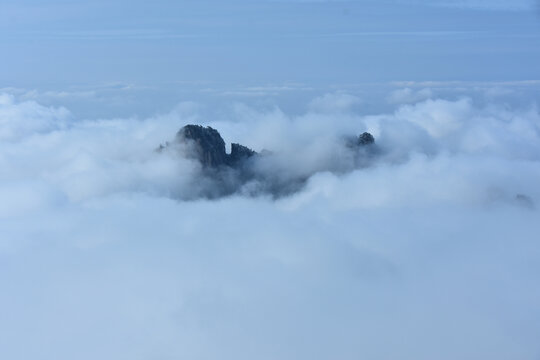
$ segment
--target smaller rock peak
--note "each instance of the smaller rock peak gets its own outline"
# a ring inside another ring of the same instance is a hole
[[[358,145],[369,145],[374,143],[375,141],[374,137],[369,132],[365,132],[360,135],[359,136],[357,141]]]
[[[231,152],[229,156],[228,154],[229,163],[232,165],[244,160],[245,160],[257,154],[256,152],[249,148],[240,144],[236,143],[232,143],[231,146]]]
[[[357,137],[349,136],[345,137],[345,145],[349,148],[354,149],[358,149],[358,148],[371,145],[375,143],[375,140],[373,136],[368,132],[364,132]]]

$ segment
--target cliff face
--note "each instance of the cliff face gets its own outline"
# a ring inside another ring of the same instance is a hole
[[[218,167],[227,163],[227,155],[225,149],[225,143],[218,131],[210,127],[205,128],[199,125],[187,125],[180,129],[176,135],[176,142],[188,142],[191,146],[189,155],[197,159],[205,167]]]
[[[256,155],[256,152],[242,145],[234,143],[231,146],[231,154],[226,153],[225,143],[218,131],[210,127],[205,127],[198,125],[186,125],[177,132],[176,141],[181,142],[188,142],[191,146],[189,155],[195,158],[206,168],[217,168],[223,166],[235,166],[246,159]]]
[[[235,166],[239,164],[249,158],[257,154],[258,153],[254,151],[245,146],[241,145],[237,143],[232,143],[231,146],[231,153],[228,157],[228,165],[233,166]]]
[[[375,140],[373,136],[366,132],[356,137],[345,137],[338,142],[339,146],[347,150],[344,158],[338,158],[322,167],[318,167],[307,171],[296,171],[295,167],[304,168],[303,164],[292,164],[286,160],[287,155],[280,152],[265,151],[258,153],[238,143],[232,143],[230,155],[226,151],[225,142],[217,130],[199,125],[186,125],[176,133],[175,143],[183,145],[181,155],[198,161],[201,165],[200,177],[193,180],[198,193],[190,194],[188,198],[215,198],[240,193],[251,195],[268,194],[274,197],[284,196],[300,190],[307,181],[309,177],[319,171],[330,171],[340,173],[351,171],[359,167],[367,166],[373,154]],[[164,151],[171,144],[167,143],[166,146],[159,145],[158,151]]]

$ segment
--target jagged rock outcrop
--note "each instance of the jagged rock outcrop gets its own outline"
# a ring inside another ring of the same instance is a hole
[[[231,153],[227,155],[226,150],[225,143],[218,131],[210,127],[205,127],[198,125],[186,125],[177,132],[176,141],[181,142],[188,142],[190,146],[189,155],[195,158],[206,168],[217,168],[223,166],[235,166],[258,153],[245,146],[235,143],[231,144]]]
[[[157,151],[161,152],[170,149],[181,149],[179,155],[197,160],[201,165],[200,179],[193,179],[194,184],[192,190],[183,198],[197,198],[201,197],[214,198],[230,195],[238,192],[249,195],[267,194],[278,197],[293,193],[301,189],[310,177],[318,171],[329,171],[337,173],[344,173],[367,165],[374,153],[373,148],[375,141],[374,137],[369,133],[365,132],[357,137],[344,137],[344,142],[340,142],[342,148],[348,149],[345,156],[332,157],[311,168],[289,162],[287,154],[281,152],[265,151],[257,152],[247,147],[237,143],[231,143],[231,152],[227,154],[225,142],[217,130],[210,127],[205,127],[198,125],[186,125],[177,132],[174,143],[167,143],[158,147]],[[338,151],[335,155],[343,153]]]
[[[189,142],[190,148],[189,155],[197,159],[205,167],[218,167],[228,163],[228,157],[225,150],[225,143],[218,131],[210,127],[203,127],[199,125],[186,125],[177,132],[176,137],[176,141],[181,142]]]
[[[235,166],[244,161],[254,156],[258,153],[245,146],[241,145],[237,143],[231,143],[231,152],[228,156],[228,165]]]
[[[360,146],[369,145],[374,144],[375,140],[373,136],[369,133],[367,132],[363,132],[358,138],[357,144]]]
[[[374,144],[375,140],[373,136],[369,133],[365,132],[363,133],[357,137],[347,137],[345,141],[346,146],[350,148],[356,148],[363,147],[365,146]]]

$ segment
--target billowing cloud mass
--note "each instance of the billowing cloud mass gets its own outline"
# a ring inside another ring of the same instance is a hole
[[[540,270],[538,204],[540,200],[540,114],[535,106],[511,107],[498,103],[478,104],[469,98],[435,98],[429,90],[404,89],[388,95],[397,110],[378,114],[365,114],[359,97],[335,92],[310,99],[301,114],[291,114],[275,106],[238,103],[224,106],[218,117],[206,118],[205,103],[183,102],[169,112],[146,118],[80,119],[68,109],[20,100],[9,94],[0,95],[0,318],[0,354],[7,359],[537,359],[539,355],[540,295],[537,278]],[[303,175],[307,181],[293,193],[277,198],[244,190],[212,201],[194,196],[203,184],[200,163],[175,151],[154,151],[162,143],[172,140],[180,127],[192,123],[218,128],[228,147],[235,141],[258,151],[269,150],[274,154],[264,165],[266,173],[281,179]],[[367,130],[376,138],[377,156],[359,166],[347,166],[349,160],[340,143],[344,136],[360,134]]]

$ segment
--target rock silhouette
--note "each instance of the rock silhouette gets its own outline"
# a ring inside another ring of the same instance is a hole
[[[312,175],[320,171],[328,171],[342,173],[353,170],[354,168],[366,166],[367,160],[372,156],[375,139],[370,133],[365,132],[356,137],[347,137],[341,140],[341,146],[349,155],[346,160],[337,159],[325,167],[318,167],[306,172],[295,172],[287,173],[287,167],[280,163],[286,156],[278,156],[272,151],[264,151],[260,153],[238,143],[231,143],[231,152],[227,154],[225,142],[217,130],[211,127],[190,124],[183,127],[178,131],[174,140],[174,144],[168,143],[159,146],[158,151],[163,151],[173,145],[180,145],[183,150],[181,155],[197,161],[201,167],[200,178],[193,180],[193,192],[180,196],[187,199],[206,198],[216,198],[239,193],[252,196],[261,195],[270,195],[275,198],[288,195],[301,189]]]
[[[375,140],[373,136],[369,133],[368,132],[364,132],[358,137],[358,141],[357,142],[358,146],[361,146],[374,144]]]
[[[231,144],[231,154],[226,154],[225,143],[218,131],[210,127],[205,127],[198,125],[186,125],[177,132],[176,141],[181,142],[187,142],[191,143],[190,152],[190,156],[196,158],[204,168],[217,168],[223,166],[235,166],[246,159],[256,155],[256,152],[242,145],[235,143]]]

